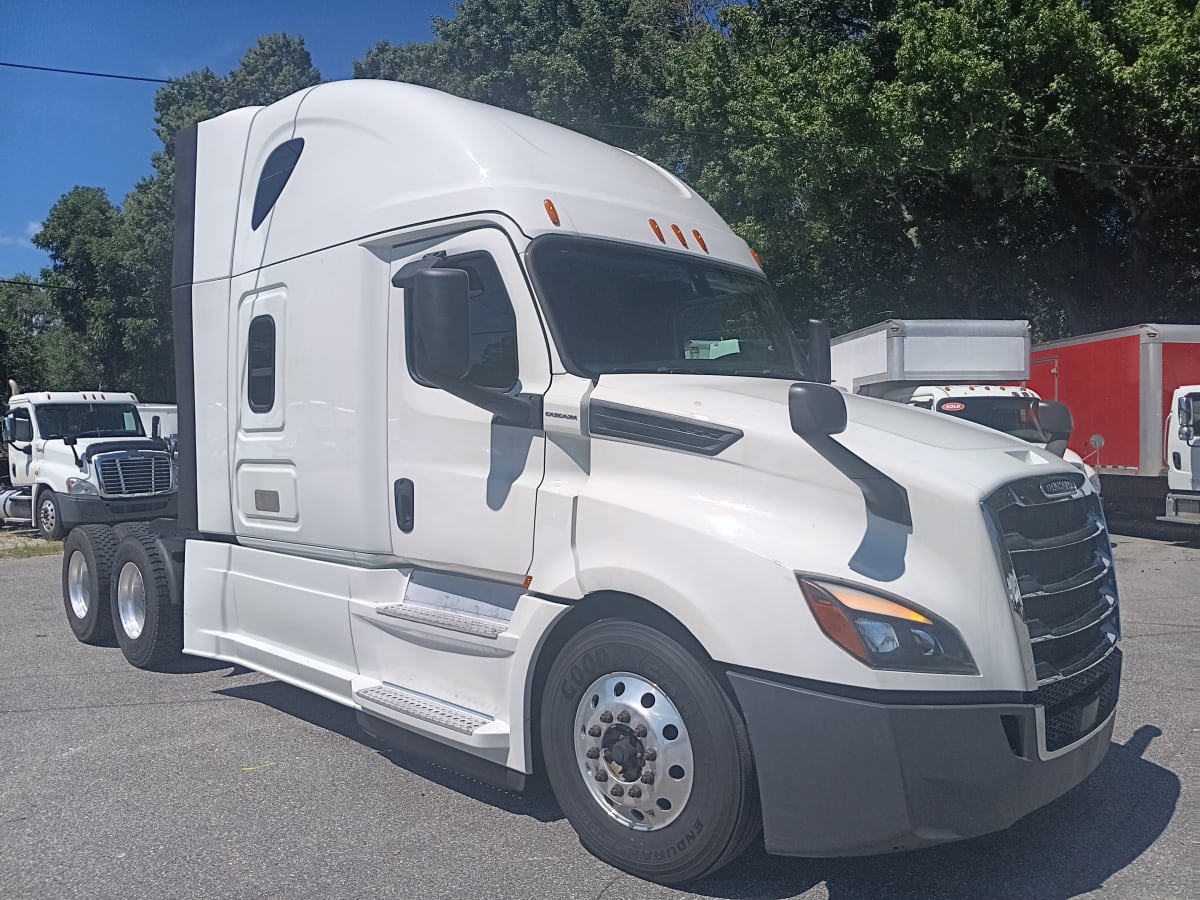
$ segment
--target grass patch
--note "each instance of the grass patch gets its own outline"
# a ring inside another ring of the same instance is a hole
[[[42,541],[31,544],[0,548],[0,559],[20,559],[60,554],[63,550],[63,542],[53,542]]]

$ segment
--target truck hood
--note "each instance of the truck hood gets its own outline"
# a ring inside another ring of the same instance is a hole
[[[834,439],[909,490],[922,489],[943,493],[954,487],[978,500],[1003,483],[1025,476],[1047,474],[1071,468],[1060,459],[1037,446],[986,427],[888,401],[846,394],[848,427]],[[791,430],[788,409],[788,392],[793,382],[780,379],[675,375],[613,375],[601,377],[590,398],[740,430],[744,435],[720,455],[723,459],[787,476],[837,478],[836,472],[821,472],[827,464]],[[842,477],[848,490],[856,492],[849,480]]]

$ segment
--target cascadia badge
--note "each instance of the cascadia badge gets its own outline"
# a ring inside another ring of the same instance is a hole
[[[1046,480],[1040,485],[1042,493],[1049,498],[1053,498],[1065,496],[1074,493],[1077,487],[1074,481],[1065,478]]]

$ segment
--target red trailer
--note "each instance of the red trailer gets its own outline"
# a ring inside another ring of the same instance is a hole
[[[1062,401],[1070,407],[1076,425],[1069,445],[1104,476],[1144,476],[1144,480],[1165,476],[1164,429],[1176,387],[1200,383],[1200,325],[1145,324],[1035,345],[1031,351],[1031,377],[1027,384],[1044,398]]]

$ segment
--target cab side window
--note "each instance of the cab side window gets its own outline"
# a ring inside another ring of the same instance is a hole
[[[274,318],[269,315],[259,315],[252,320],[249,327],[247,370],[247,391],[248,405],[252,411],[259,414],[268,412],[274,407],[275,393],[275,343],[276,331]]]
[[[515,313],[501,275],[492,257],[484,252],[464,254],[447,258],[442,267],[464,270],[468,274],[469,296],[469,322],[471,337],[471,365],[465,380],[478,386],[508,391],[516,385],[518,371],[516,325]],[[419,381],[410,354],[409,369],[415,379]]]

